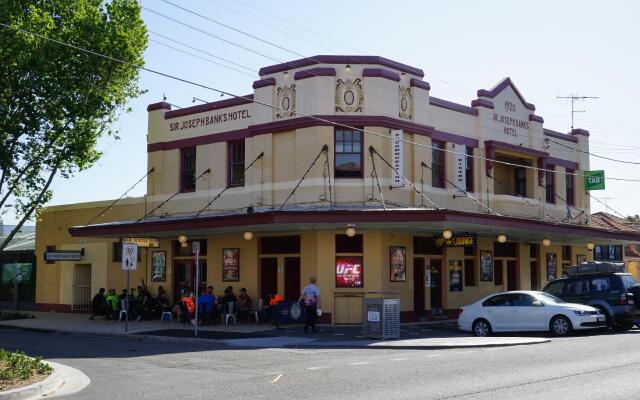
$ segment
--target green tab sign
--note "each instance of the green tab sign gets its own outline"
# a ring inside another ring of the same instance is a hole
[[[597,170],[595,171],[584,171],[584,180],[585,190],[605,190],[605,177],[604,170]]]

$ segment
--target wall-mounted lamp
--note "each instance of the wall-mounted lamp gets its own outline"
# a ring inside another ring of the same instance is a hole
[[[181,233],[178,237],[178,240],[181,245],[181,247],[187,247],[187,243],[188,239],[186,235],[182,234]]]
[[[351,224],[347,226],[347,227],[345,230],[345,234],[349,237],[354,237],[356,234],[356,230],[355,225]]]
[[[591,251],[592,250],[595,248],[595,243],[591,241],[586,244],[587,249]]]
[[[243,238],[248,241],[252,240],[254,236],[254,234],[252,232],[248,231],[243,233]]]
[[[345,71],[349,73],[350,71],[351,73],[351,67],[348,63],[345,67]]]
[[[551,240],[549,238],[545,238],[544,240],[543,238],[542,245],[545,247],[549,247],[551,244]]]
[[[497,237],[497,241],[500,243],[505,243],[507,240],[507,236],[504,234],[499,234]]]
[[[452,231],[449,229],[445,229],[442,233],[443,238],[447,239],[451,239],[453,235]]]

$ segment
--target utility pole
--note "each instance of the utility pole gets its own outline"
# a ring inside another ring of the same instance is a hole
[[[574,107],[576,101],[580,100],[595,99],[599,99],[599,97],[587,96],[569,95],[571,96],[557,96],[558,99],[570,99],[571,101],[571,128],[573,131],[574,127],[574,114],[577,113],[583,113],[587,111],[582,110],[575,110]]]

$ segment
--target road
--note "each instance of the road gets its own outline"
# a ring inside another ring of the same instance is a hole
[[[110,337],[76,336],[7,330],[0,330],[0,346],[12,350],[17,349],[80,369],[92,379],[91,385],[69,399],[252,399],[368,399],[561,399],[640,399],[640,331],[618,334],[584,335],[560,339],[555,337],[550,344],[480,349],[424,350],[317,349],[235,349],[209,343],[162,343]]]

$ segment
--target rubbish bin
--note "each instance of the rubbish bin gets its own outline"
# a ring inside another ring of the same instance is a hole
[[[400,338],[400,303],[399,294],[394,292],[366,292],[363,310],[363,324],[364,336],[370,338],[375,338],[384,340],[389,339],[396,339]]]

